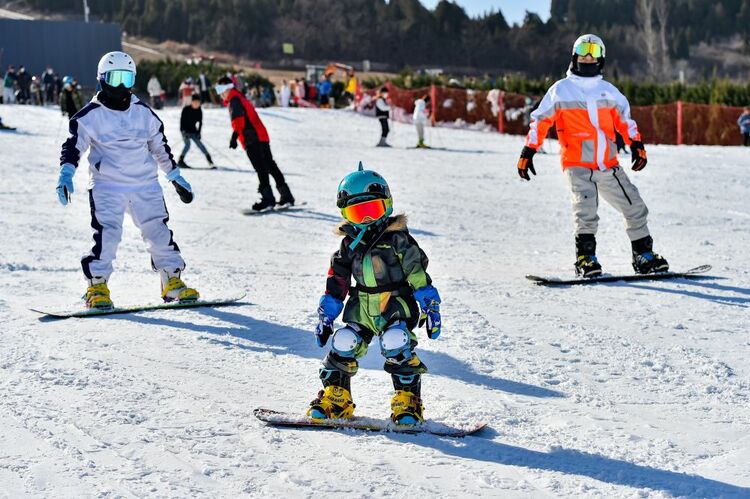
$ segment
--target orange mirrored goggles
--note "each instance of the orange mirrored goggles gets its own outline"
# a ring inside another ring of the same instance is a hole
[[[602,51],[602,46],[594,42],[583,42],[575,46],[575,54],[579,56],[583,57],[589,54],[593,57],[598,59],[598,58],[602,57],[603,49]]]
[[[389,199],[375,199],[347,206],[341,209],[342,216],[350,222],[356,224],[366,224],[374,222],[378,220],[384,216],[390,207],[392,201]]]

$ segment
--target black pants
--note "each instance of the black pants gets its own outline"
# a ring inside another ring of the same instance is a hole
[[[743,136],[744,142],[743,140],[744,146],[750,146],[750,133],[744,133]]]
[[[257,174],[259,182],[259,191],[263,197],[272,197],[272,193],[269,179],[269,175],[273,177],[275,181],[277,189],[280,191],[286,186],[285,179],[273,158],[270,147],[270,143],[266,142],[253,142],[246,144],[246,153],[251,163]]]
[[[381,127],[381,134],[382,138],[386,138],[389,132],[388,117],[379,118],[379,119]]]

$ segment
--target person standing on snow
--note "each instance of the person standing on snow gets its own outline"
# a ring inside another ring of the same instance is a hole
[[[150,103],[151,107],[158,109],[162,107],[161,99],[161,95],[163,92],[161,85],[156,75],[152,75],[147,84],[147,91],[149,95],[150,99]]]
[[[740,128],[740,132],[743,137],[743,142],[744,146],[750,146],[750,107],[744,109],[743,113],[740,116],[737,123]]]
[[[15,72],[14,66],[10,65],[5,74],[3,84],[3,103],[8,104],[14,104],[16,100],[16,83],[18,78]]]
[[[528,181],[530,172],[535,175],[533,156],[541,146],[550,127],[556,124],[561,146],[561,163],[572,192],[572,200],[575,219],[577,259],[575,265],[576,274],[588,279],[600,275],[602,268],[596,257],[596,234],[598,226],[598,200],[600,196],[623,214],[632,247],[632,262],[635,272],[640,274],[667,271],[669,267],[667,261],[652,251],[653,241],[647,225],[648,210],[638,191],[618,163],[615,130],[621,133],[625,142],[631,146],[632,170],[640,171],[647,165],[647,157],[636,122],[631,118],[629,103],[619,90],[602,77],[605,60],[605,46],[599,36],[588,34],[579,37],[574,43],[567,77],[556,82],[548,91],[535,111],[531,115],[532,121],[517,167],[519,177]]]
[[[361,162],[358,170],[347,175],[338,185],[337,204],[344,218],[337,231],[343,238],[339,248],[332,256],[324,293],[319,302],[319,321],[315,332],[317,345],[322,348],[331,337],[331,349],[324,359],[319,374],[323,388],[311,403],[307,413],[313,419],[352,418],[355,406],[350,392],[351,378],[358,371],[358,359],[364,356],[372,340],[376,337],[385,361],[384,370],[391,375],[395,393],[391,400],[391,417],[394,423],[401,425],[415,425],[424,421],[421,394],[421,376],[428,369],[414,351],[418,343],[413,329],[426,323],[427,336],[436,340],[441,333],[440,296],[427,272],[428,258],[408,231],[405,214],[392,217],[392,199],[389,187],[384,178],[376,172],[364,169]],[[334,332],[334,321],[342,313],[346,325]],[[357,287],[350,287],[353,277]]]
[[[211,83],[207,76],[202,71],[199,75],[197,82],[197,89],[199,90],[200,94],[201,103],[211,103],[210,93]]]
[[[176,301],[187,302],[199,299],[199,292],[185,285],[180,276],[186,264],[167,224],[169,217],[157,173],[160,168],[174,186],[183,202],[190,203],[193,198],[192,188],[182,176],[174,160],[164,132],[164,125],[154,112],[131,92],[136,77],[136,64],[128,54],[121,52],[108,52],[98,62],[97,79],[102,89],[89,103],[70,119],[68,137],[62,146],[60,175],[56,191],[61,205],[67,205],[74,191],[73,180],[81,155],[89,148],[89,200],[91,211],[91,226],[94,230],[94,245],[90,253],[80,261],[89,286],[84,297],[88,308],[113,308],[107,283],[113,270],[112,264],[122,235],[124,213],[128,212],[148,245],[153,269],[159,272],[161,279],[161,296],[165,302]]]
[[[429,148],[424,141],[424,130],[425,126],[428,122],[429,113],[426,108],[426,107],[430,100],[430,96],[426,95],[415,101],[413,115],[413,119],[418,135],[418,142],[415,148]]]
[[[252,209],[256,211],[266,211],[274,208],[277,204],[270,184],[269,175],[274,178],[280,197],[278,203],[280,209],[293,206],[295,201],[282,173],[273,158],[270,146],[270,139],[266,129],[252,104],[238,91],[229,77],[221,77],[214,88],[229,110],[233,132],[230,141],[230,149],[236,149],[238,145],[238,139],[257,174],[259,183],[258,191],[261,196],[261,200],[252,205]]]
[[[63,78],[63,88],[59,96],[59,101],[61,109],[63,115],[67,115],[70,120],[83,106],[83,101],[78,89],[73,86],[73,79],[70,75]]]
[[[375,110],[376,116],[379,120],[381,128],[381,137],[377,147],[391,147],[386,141],[389,131],[389,126],[388,122],[390,117],[390,108],[388,104],[388,91],[387,87],[382,87],[380,90],[375,103]]]
[[[190,148],[191,141],[193,141],[199,149],[205,156],[207,161],[212,169],[216,169],[210,155],[201,141],[202,119],[201,98],[198,94],[194,94],[190,106],[184,106],[181,113],[180,128],[184,145],[177,164],[183,168],[191,168],[184,161],[186,155]]]

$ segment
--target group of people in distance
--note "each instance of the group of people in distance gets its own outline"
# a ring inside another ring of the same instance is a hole
[[[315,337],[320,348],[331,343],[319,372],[323,387],[306,412],[312,419],[351,418],[355,408],[350,383],[372,340],[376,337],[395,391],[390,402],[392,420],[399,425],[417,425],[424,420],[420,377],[428,370],[415,351],[418,342],[415,329],[424,325],[429,338],[438,339],[442,330],[440,307],[442,300],[427,271],[428,259],[408,230],[405,215],[393,215],[393,201],[389,185],[381,175],[360,165],[338,185],[336,204],[343,218],[338,230],[342,242],[331,258],[324,294],[320,297]],[[70,134],[63,146],[57,193],[64,206],[73,192],[72,178],[82,153],[89,148],[91,224],[95,230],[93,250],[81,262],[89,285],[84,298],[88,307],[113,307],[107,283],[112,271],[112,261],[121,235],[124,212],[129,213],[147,241],[154,269],[160,273],[163,300],[196,301],[200,295],[180,279],[185,264],[167,226],[168,218],[162,192],[156,177],[160,167],[185,203],[192,201],[192,190],[169,151],[162,122],[150,108],[129,92],[135,80],[136,65],[127,54],[116,52],[106,54],[99,63],[98,76],[102,90],[70,122]],[[633,267],[639,274],[668,270],[667,261],[653,252],[646,205],[618,163],[614,132],[618,130],[631,148],[633,170],[640,171],[648,162],[636,123],[631,119],[627,100],[615,87],[601,78],[606,56],[604,43],[595,35],[583,35],[574,43],[567,77],[554,84],[534,112],[516,172],[526,181],[536,174],[533,159],[553,123],[559,125],[562,166],[572,192],[576,229],[576,272],[585,279],[602,273],[596,256],[597,202],[599,194],[623,214],[632,244]],[[281,204],[294,204],[294,199],[271,154],[268,134],[252,105],[236,89],[229,78],[221,78],[214,87],[229,110],[233,132],[229,147],[242,146],[258,174],[261,199],[253,208],[268,209],[276,204],[268,176],[274,177]],[[120,121],[109,117],[120,112],[131,128],[145,132],[130,135],[118,129]],[[376,108],[384,114],[387,94],[381,90]],[[335,330],[334,321],[343,313],[344,326]],[[382,120],[382,143],[387,135],[387,119]]]

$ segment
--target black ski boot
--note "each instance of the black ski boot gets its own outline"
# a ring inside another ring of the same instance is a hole
[[[270,186],[265,188],[259,189],[261,196],[261,200],[252,205],[252,209],[257,212],[261,212],[270,210],[275,207],[276,203],[272,190]]]
[[[188,169],[192,168],[187,164],[186,164],[184,160],[184,156],[180,156],[177,164],[179,167]]]
[[[665,272],[669,270],[669,264],[664,258],[652,251],[653,240],[650,235],[632,242],[633,261],[632,263],[634,270],[637,274],[647,274],[659,272]]]
[[[288,208],[295,205],[295,199],[292,194],[287,184],[277,185],[277,190],[279,191],[280,197],[278,202],[279,208]]]
[[[215,169],[217,168],[211,158],[210,154],[206,154],[205,156],[208,163],[211,169]]]
[[[595,255],[596,249],[596,242],[595,235],[591,234],[578,234],[576,238],[577,259],[574,265],[575,269],[576,275],[585,278],[590,278],[598,276],[602,274],[602,268]]]

